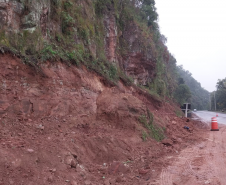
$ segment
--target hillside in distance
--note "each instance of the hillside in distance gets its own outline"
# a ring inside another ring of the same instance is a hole
[[[192,104],[191,105],[192,109],[204,110],[208,110],[210,106],[210,94],[208,91],[201,87],[201,85],[198,81],[193,78],[191,73],[183,68],[183,66],[178,66],[177,68],[180,76],[184,81],[184,82],[189,88],[191,92],[191,98],[187,101]]]

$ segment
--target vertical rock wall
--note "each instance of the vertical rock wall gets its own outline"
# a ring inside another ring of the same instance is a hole
[[[90,1],[80,1],[75,5],[82,9],[79,16],[89,20],[92,22],[95,20],[100,19],[104,28],[104,32],[102,36],[104,40],[104,51],[98,51],[95,41],[95,35],[90,40],[90,38],[82,45],[90,51],[92,56],[96,58],[96,53],[104,52],[108,61],[114,63],[122,68],[126,74],[132,77],[137,84],[147,85],[148,82],[151,82],[155,75],[155,57],[152,53],[151,49],[143,48],[144,43],[149,43],[142,35],[142,30],[132,21],[128,22],[123,30],[120,30],[117,24],[115,16],[115,11],[113,7],[110,7],[107,12],[105,12],[102,18],[96,16],[94,12],[93,1],[89,0]],[[23,34],[24,30],[32,33],[37,30],[42,33],[36,37],[43,36],[38,40],[48,40],[48,37],[52,37],[57,33],[62,33],[62,20],[55,21],[53,16],[50,16],[53,11],[53,3],[59,2],[63,3],[63,0],[54,1],[46,0],[4,0],[0,0],[0,31],[4,31],[7,34],[14,32]],[[128,53],[121,55],[119,49],[121,46],[120,39],[123,39],[128,46],[126,49]],[[83,42],[81,37],[79,39],[76,31],[75,36],[74,44],[80,44]],[[70,29],[73,30],[77,30],[78,23],[72,23]],[[66,5],[61,4],[60,14],[64,13],[64,6]],[[43,44],[39,44],[41,48]],[[30,50],[27,48],[23,50]],[[92,10],[91,12],[86,10]],[[25,45],[24,47],[29,47]],[[94,31],[98,32],[99,30]]]

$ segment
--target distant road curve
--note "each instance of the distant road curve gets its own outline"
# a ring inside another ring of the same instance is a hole
[[[212,117],[216,117],[216,113],[218,115],[217,120],[219,124],[225,124],[226,126],[226,114],[219,113],[208,111],[199,111],[195,112],[192,112],[199,117],[204,121],[210,123],[211,123],[211,119]]]

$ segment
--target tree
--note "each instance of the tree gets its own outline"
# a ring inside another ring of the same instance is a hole
[[[178,84],[181,85],[179,84],[184,84],[185,83],[184,79],[180,77],[179,79],[178,77]]]
[[[217,86],[216,84],[217,90],[226,90],[226,78],[221,80],[219,78],[217,84]]]
[[[147,21],[148,26],[152,26],[154,29],[158,29],[158,25],[155,23],[158,19],[158,14],[156,10],[155,3],[155,1],[153,0],[139,0],[138,3],[140,7],[141,11],[142,18]]]
[[[215,91],[216,103],[218,111],[219,109],[223,110],[221,109],[226,109],[226,78],[221,80],[219,79],[216,85],[217,89],[217,91]],[[210,101],[214,101],[214,99],[212,95],[212,100]]]
[[[191,92],[191,98],[190,98],[188,103],[191,103],[192,108],[201,110],[205,110],[209,108],[209,92],[201,87],[201,84],[195,80],[192,76],[192,74],[188,71],[182,68],[184,67],[182,65],[177,67],[177,70],[179,74],[178,84],[183,84],[183,80],[185,85],[186,84],[189,88]]]
[[[174,94],[174,97],[179,104],[181,105],[187,101],[191,96],[191,94],[190,90],[188,86],[184,84],[180,84],[177,88]]]

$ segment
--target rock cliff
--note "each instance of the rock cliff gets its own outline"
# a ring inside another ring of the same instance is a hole
[[[58,56],[64,60],[81,60],[86,56],[86,60],[92,58],[92,60],[104,58],[117,66],[129,76],[134,79],[135,84],[147,85],[155,80],[156,73],[156,65],[157,57],[154,44],[153,37],[145,35],[147,31],[143,28],[135,21],[131,19],[122,21],[125,16],[123,13],[128,6],[121,1],[117,1],[106,4],[107,8],[103,10],[100,18],[95,7],[95,1],[89,0],[84,1],[78,0],[74,1],[64,0],[39,0],[35,1],[29,0],[0,0],[0,45],[9,47],[13,51],[18,52],[31,63],[39,61],[43,57],[36,54],[45,55],[43,60],[51,58],[51,53],[54,57]],[[68,52],[65,56],[65,49]]]

